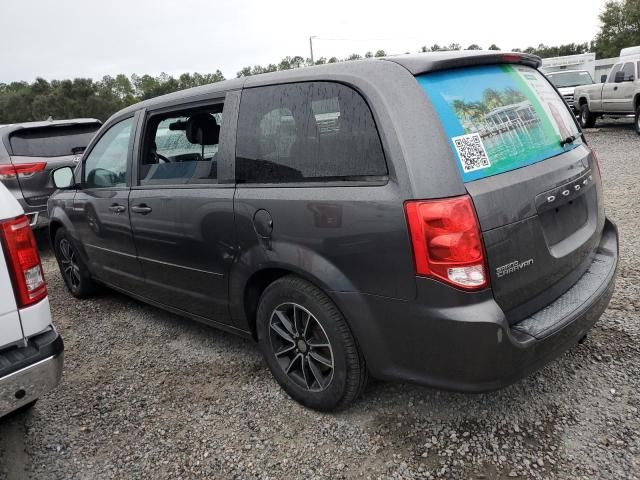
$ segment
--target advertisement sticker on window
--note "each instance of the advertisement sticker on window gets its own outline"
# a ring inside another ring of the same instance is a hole
[[[505,64],[473,67],[424,74],[416,77],[435,108],[448,137],[464,181],[468,182],[516,169],[541,161],[577,147],[580,143],[579,139],[572,143],[561,145],[562,140],[579,134],[575,121],[561,98],[545,78],[536,70],[526,66]]]

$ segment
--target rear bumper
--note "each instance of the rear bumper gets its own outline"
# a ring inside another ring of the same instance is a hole
[[[23,198],[19,198],[18,200],[24,211],[29,220],[30,224],[33,229],[42,228],[48,226],[49,220],[47,209],[47,204],[43,205],[33,206],[28,204]]]
[[[572,288],[545,308],[516,324],[510,326],[503,312],[494,300],[490,291],[463,293],[429,279],[418,279],[418,299],[409,302],[375,296],[347,293],[334,293],[333,297],[346,316],[362,349],[371,374],[381,379],[409,381],[451,390],[476,392],[492,390],[508,385],[538,369],[576,344],[589,330],[605,310],[613,293],[618,256],[618,237],[616,227],[607,220],[600,245],[591,266]]]
[[[29,343],[36,343],[23,349],[14,348],[9,351],[0,352],[2,356],[2,372],[10,371],[0,377],[0,417],[5,415],[37,399],[44,394],[55,388],[59,383],[62,376],[64,349],[61,337],[54,332],[47,332],[34,342]]]

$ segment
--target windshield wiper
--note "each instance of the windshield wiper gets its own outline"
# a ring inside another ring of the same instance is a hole
[[[72,154],[76,155],[79,154],[83,153],[85,151],[86,147],[82,146],[77,146],[79,147],[73,147],[71,150]]]
[[[566,145],[571,144],[579,137],[576,135],[572,135],[563,140],[560,141],[560,146],[563,147]]]

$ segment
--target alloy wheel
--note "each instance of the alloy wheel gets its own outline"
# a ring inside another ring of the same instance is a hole
[[[80,269],[77,260],[76,253],[74,249],[66,238],[63,238],[59,243],[61,269],[64,276],[67,281],[72,288],[78,288],[81,282]]]
[[[314,315],[301,305],[294,303],[283,303],[276,307],[272,312],[269,323],[269,335],[273,353],[278,363],[286,375],[300,387],[308,391],[317,392],[326,389],[333,379],[334,369],[334,357],[330,341],[322,325]]]

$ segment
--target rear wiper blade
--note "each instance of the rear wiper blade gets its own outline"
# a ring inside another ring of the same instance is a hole
[[[566,145],[571,144],[579,137],[576,135],[572,135],[563,140],[560,141],[560,146],[563,147]]]

